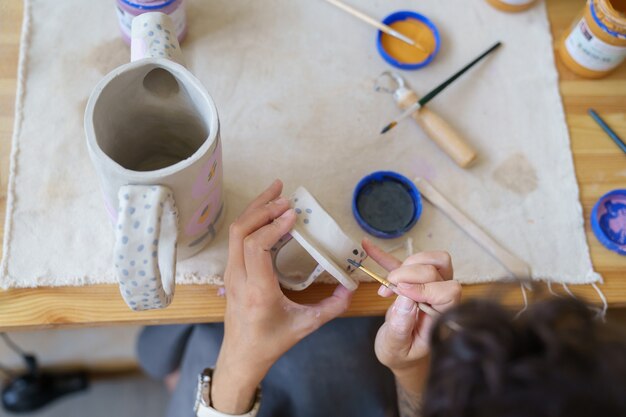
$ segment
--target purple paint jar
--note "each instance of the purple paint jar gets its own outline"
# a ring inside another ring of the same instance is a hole
[[[131,42],[131,31],[132,19],[139,14],[150,12],[160,12],[169,15],[173,21],[176,34],[180,44],[187,33],[187,27],[184,0],[116,0],[116,10],[120,28],[124,40],[129,46]]]

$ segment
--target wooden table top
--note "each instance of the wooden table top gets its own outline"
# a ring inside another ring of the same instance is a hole
[[[588,217],[593,205],[600,196],[609,190],[626,187],[626,157],[586,113],[589,107],[594,107],[622,137],[626,137],[626,65],[602,80],[585,80],[573,75],[556,58],[556,63],[560,76],[560,87],[571,137],[576,172],[585,216],[587,236],[595,269],[604,276],[605,282],[601,287],[609,302],[611,308],[626,306],[626,258],[605,249],[594,237],[589,226]],[[129,310],[123,302],[115,284],[78,287],[53,287],[0,291],[0,329],[15,330],[39,327],[70,326],[97,326],[115,324],[145,324],[222,321],[226,300],[217,296],[215,286],[181,285],[177,286],[175,301],[165,310],[136,313]],[[0,220],[0,246],[2,243],[12,134],[22,13],[22,1],[8,0],[0,3]],[[377,284],[367,283],[359,286],[347,316],[382,315],[391,301],[377,296]],[[585,0],[547,0],[548,13],[555,39],[567,28],[584,5]],[[333,286],[315,285],[302,292],[288,294],[296,301],[306,303],[314,302],[329,294]],[[493,285],[473,285],[464,287],[464,298],[493,295]],[[590,285],[570,286],[577,295],[597,301],[599,297]],[[520,303],[520,291],[511,291],[506,298],[507,303]]]

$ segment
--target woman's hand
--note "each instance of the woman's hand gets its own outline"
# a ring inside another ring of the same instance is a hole
[[[397,285],[397,289],[404,296],[398,296],[387,312],[385,322],[378,332],[375,343],[376,355],[381,362],[392,370],[398,382],[404,390],[414,394],[420,393],[428,370],[427,356],[429,351],[428,341],[433,319],[418,309],[416,302],[429,303],[435,310],[442,312],[452,307],[460,301],[461,287],[457,281],[452,280],[453,270],[449,254],[445,252],[423,252],[410,256],[403,263],[367,240],[363,240],[363,246],[370,257],[390,272],[387,279]],[[393,295],[392,291],[382,286],[378,293],[385,297]]]
[[[281,196],[282,184],[278,179],[269,188],[259,195],[230,227],[228,263],[224,277],[227,301],[225,317],[225,334],[214,374],[211,394],[213,407],[222,412],[241,415],[249,410],[256,388],[274,362],[296,343],[328,321],[343,313],[349,305],[352,293],[342,286],[338,286],[332,295],[315,305],[300,305],[288,299],[281,290],[273,267],[270,250],[275,243],[293,227],[296,217],[294,210],[289,208],[289,201]]]

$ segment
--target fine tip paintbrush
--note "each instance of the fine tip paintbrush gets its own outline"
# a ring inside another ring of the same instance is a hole
[[[414,104],[408,108],[397,118],[382,129],[381,134],[384,134],[392,129],[403,119],[411,115],[422,107],[436,96],[449,85],[477,63],[500,46],[502,42],[498,42],[460,70],[431,91],[420,99]]]
[[[397,295],[404,295],[399,292],[396,285],[384,278],[364,267],[360,264],[351,259],[346,260],[354,267],[359,269],[378,282],[395,293]],[[437,317],[441,314],[429,305],[425,303],[418,302],[417,305],[419,309],[433,318]]]
[[[607,134],[622,151],[626,153],[626,143],[618,136],[616,132],[611,129],[608,125],[599,115],[596,111],[590,108],[588,109],[588,113],[596,122]]]

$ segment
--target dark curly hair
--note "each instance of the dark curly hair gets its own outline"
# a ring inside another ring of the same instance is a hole
[[[431,370],[424,395],[423,417],[533,417],[626,416],[626,337],[622,329],[611,327],[594,319],[594,314],[581,302],[570,299],[552,299],[534,304],[519,318],[514,320],[512,313],[496,303],[484,301],[472,301],[463,304],[442,316],[432,332]],[[462,329],[454,332],[446,322],[458,323]]]

